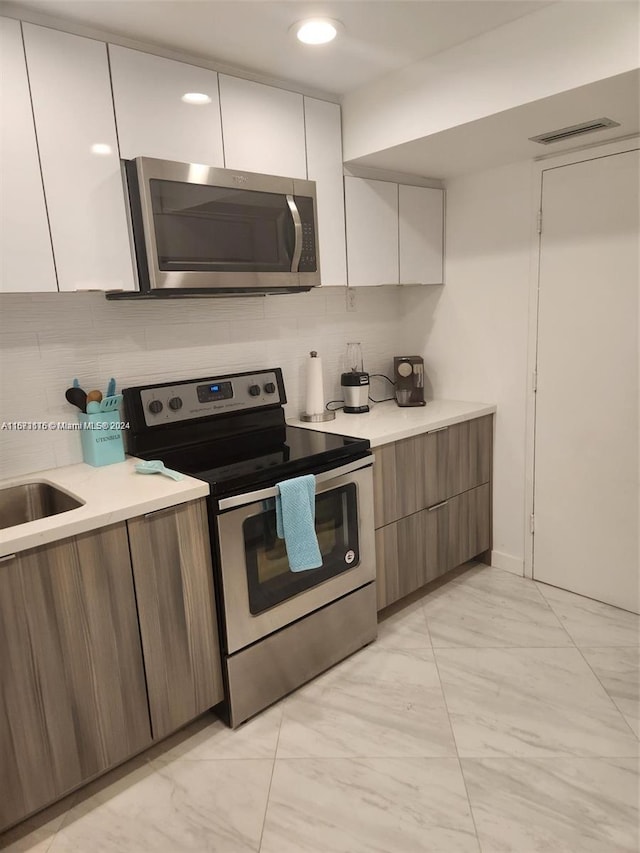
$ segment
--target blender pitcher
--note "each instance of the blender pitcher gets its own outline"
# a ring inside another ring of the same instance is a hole
[[[369,389],[369,374],[363,368],[362,348],[360,342],[349,342],[347,346],[345,362],[346,371],[341,376],[341,386],[344,399],[344,413],[365,413],[369,411],[368,401]]]

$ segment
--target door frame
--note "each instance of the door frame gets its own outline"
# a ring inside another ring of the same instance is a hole
[[[533,579],[534,537],[531,525],[535,507],[535,442],[536,408],[535,376],[537,366],[541,236],[538,224],[542,209],[542,180],[544,171],[640,149],[640,135],[634,135],[616,141],[601,143],[559,154],[546,154],[533,161],[532,195],[531,200],[532,222],[530,275],[528,340],[527,349],[527,380],[525,454],[524,576]]]

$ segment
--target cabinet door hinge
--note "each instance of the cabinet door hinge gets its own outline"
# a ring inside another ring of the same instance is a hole
[[[537,216],[537,230],[538,234],[542,234],[542,210],[539,210]]]
[[[532,389],[535,394],[537,391],[537,370],[532,371]]]
[[[533,513],[531,513],[530,516],[530,533],[534,535],[535,529],[535,517]]]

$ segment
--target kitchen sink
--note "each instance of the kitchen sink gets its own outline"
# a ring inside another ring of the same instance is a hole
[[[0,489],[0,530],[17,525],[63,513],[81,507],[83,503],[64,491],[48,483],[34,482]]]

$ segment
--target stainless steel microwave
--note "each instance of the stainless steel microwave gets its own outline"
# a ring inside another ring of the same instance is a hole
[[[141,157],[124,162],[131,209],[131,223],[141,295],[167,297],[307,291],[320,284],[315,182]]]

